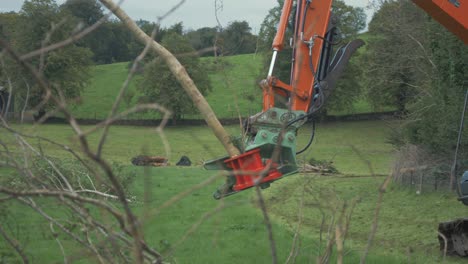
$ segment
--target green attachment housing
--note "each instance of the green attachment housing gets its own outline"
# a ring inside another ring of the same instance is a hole
[[[264,112],[262,112],[250,117],[245,124],[243,135],[235,139],[234,141],[243,154],[255,149],[259,149],[262,162],[264,165],[271,162],[274,166],[281,174],[281,178],[298,172],[298,167],[296,157],[296,141],[297,131],[307,120],[305,117],[306,113],[302,111],[290,111],[286,109],[276,108],[272,108]],[[226,163],[231,157],[226,156],[221,158],[206,162],[203,167],[208,170],[233,170]],[[236,193],[232,188],[236,183],[234,177],[229,176],[225,184],[219,187],[215,194],[215,199]],[[261,188],[267,188],[271,182],[261,184]]]
[[[271,160],[279,165],[279,170],[284,174],[297,173],[296,148],[297,143],[296,138],[298,128],[303,125],[306,120],[301,120],[288,125],[292,121],[300,117],[306,116],[304,111],[291,111],[287,109],[275,108],[270,108],[269,110],[257,114],[248,119],[248,124],[246,128],[246,134],[243,141],[245,148],[242,150],[247,151],[260,147],[260,153],[263,160]]]

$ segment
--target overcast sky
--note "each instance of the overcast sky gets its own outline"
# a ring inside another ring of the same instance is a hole
[[[211,27],[217,25],[215,14],[215,1],[222,3],[222,9],[217,13],[222,26],[226,26],[230,22],[236,20],[246,20],[250,25],[254,33],[258,32],[262,21],[267,14],[269,9],[275,6],[277,2],[276,0],[186,0],[184,4],[167,18],[162,21],[163,26],[167,26],[182,21],[184,25],[185,29],[196,29],[207,26]],[[181,0],[125,0],[122,7],[130,16],[136,20],[140,18],[151,21],[156,21],[158,16],[163,15]],[[0,12],[15,11],[19,11],[24,0],[0,0]],[[366,6],[369,0],[344,0],[347,4],[364,8],[370,20],[371,12]],[[57,4],[62,4],[66,0],[56,0]],[[113,1],[118,2],[118,0]]]

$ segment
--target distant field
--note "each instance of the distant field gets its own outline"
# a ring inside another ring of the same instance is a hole
[[[234,118],[240,115],[245,117],[261,111],[262,92],[258,85],[261,74],[263,57],[260,55],[249,54],[215,58],[209,57],[201,59],[208,67],[213,90],[206,98],[219,118]],[[127,76],[129,62],[93,66],[91,72],[91,81],[82,94],[81,104],[72,107],[73,112],[78,118],[99,119],[106,118],[119,91]],[[372,108],[364,98],[354,103],[353,109],[342,111],[329,111],[330,115],[341,115],[373,112]],[[141,77],[137,75],[128,87],[132,98],[121,103],[120,112],[136,104],[138,99],[141,95],[136,88],[137,79]],[[130,119],[150,119],[159,118],[157,112],[131,115]],[[196,110],[193,114],[185,114],[183,118],[202,119]],[[390,108],[384,108],[379,111],[393,110]]]

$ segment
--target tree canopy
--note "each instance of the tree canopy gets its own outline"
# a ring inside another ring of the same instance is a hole
[[[375,107],[390,106],[394,106],[402,113],[406,111],[407,105],[415,95],[415,89],[413,89],[418,79],[422,79],[420,75],[427,69],[419,69],[415,65],[426,66],[425,60],[424,50],[420,48],[418,42],[423,41],[425,32],[424,26],[426,19],[426,15],[409,1],[388,1],[383,3],[372,19],[369,25],[369,33],[371,36],[365,58],[367,69],[366,73],[367,77],[367,85],[368,97]]]
[[[251,32],[251,28],[247,21],[235,21],[230,23],[226,28],[221,31],[222,46],[223,54],[228,55],[243,54],[254,53],[256,48],[256,38]]]
[[[468,79],[468,47],[460,40],[408,0],[383,1],[369,25],[370,40],[365,57],[367,67],[366,72],[368,95],[369,99],[376,105],[389,105],[397,107],[406,121],[403,126],[392,138],[392,142],[398,147],[410,144],[416,145],[433,154],[439,163],[451,164],[456,143],[465,92],[467,88],[466,83]],[[468,166],[468,131],[466,127],[462,139],[460,162]],[[431,164],[434,168],[438,164]]]
[[[76,28],[77,18],[62,10],[53,0],[30,0],[25,1],[19,13],[7,15],[15,21],[14,29],[10,29],[5,33],[10,44],[14,44],[14,48],[19,52],[24,54],[68,38]],[[63,94],[65,98],[70,99],[77,98],[89,79],[87,68],[91,63],[92,52],[87,48],[73,44],[32,58],[28,60],[49,82],[52,92]],[[14,63],[8,63],[3,69],[1,76],[2,82],[12,86],[13,94],[19,100],[33,108],[42,103],[45,91],[36,86],[30,73],[24,71]],[[0,21],[4,26],[8,25],[8,21]],[[28,96],[28,102],[24,102]]]
[[[174,122],[182,117],[183,114],[189,114],[195,110],[194,105],[166,64],[162,61],[161,57],[157,57],[145,65],[143,77],[138,84],[138,88],[144,96],[139,98],[139,102],[154,102],[159,103],[170,109],[173,114],[173,118]],[[183,36],[174,32],[166,34],[161,44],[174,54],[183,66],[197,86],[201,93],[205,95],[212,89],[207,73],[196,52],[190,44],[189,40]]]

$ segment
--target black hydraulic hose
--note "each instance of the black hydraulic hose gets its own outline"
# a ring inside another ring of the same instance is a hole
[[[306,151],[311,145],[313,141],[314,140],[316,127],[315,121],[313,118],[312,123],[312,132],[309,140],[307,144],[304,148],[297,152],[296,151],[296,155],[298,155]]]
[[[335,42],[330,41],[325,38],[321,36],[317,36],[317,38],[321,39],[325,42],[333,46],[335,46],[340,44],[344,41],[341,39],[339,41]]]
[[[304,31],[305,23],[307,15],[307,12],[309,7],[311,3],[311,0],[306,0],[307,2],[305,8],[303,12],[304,12],[303,16],[302,25],[301,32],[303,38],[304,35]]]
[[[307,118],[311,117],[311,114],[308,114],[301,116],[289,122],[286,126],[286,128],[292,125],[297,122]]]

